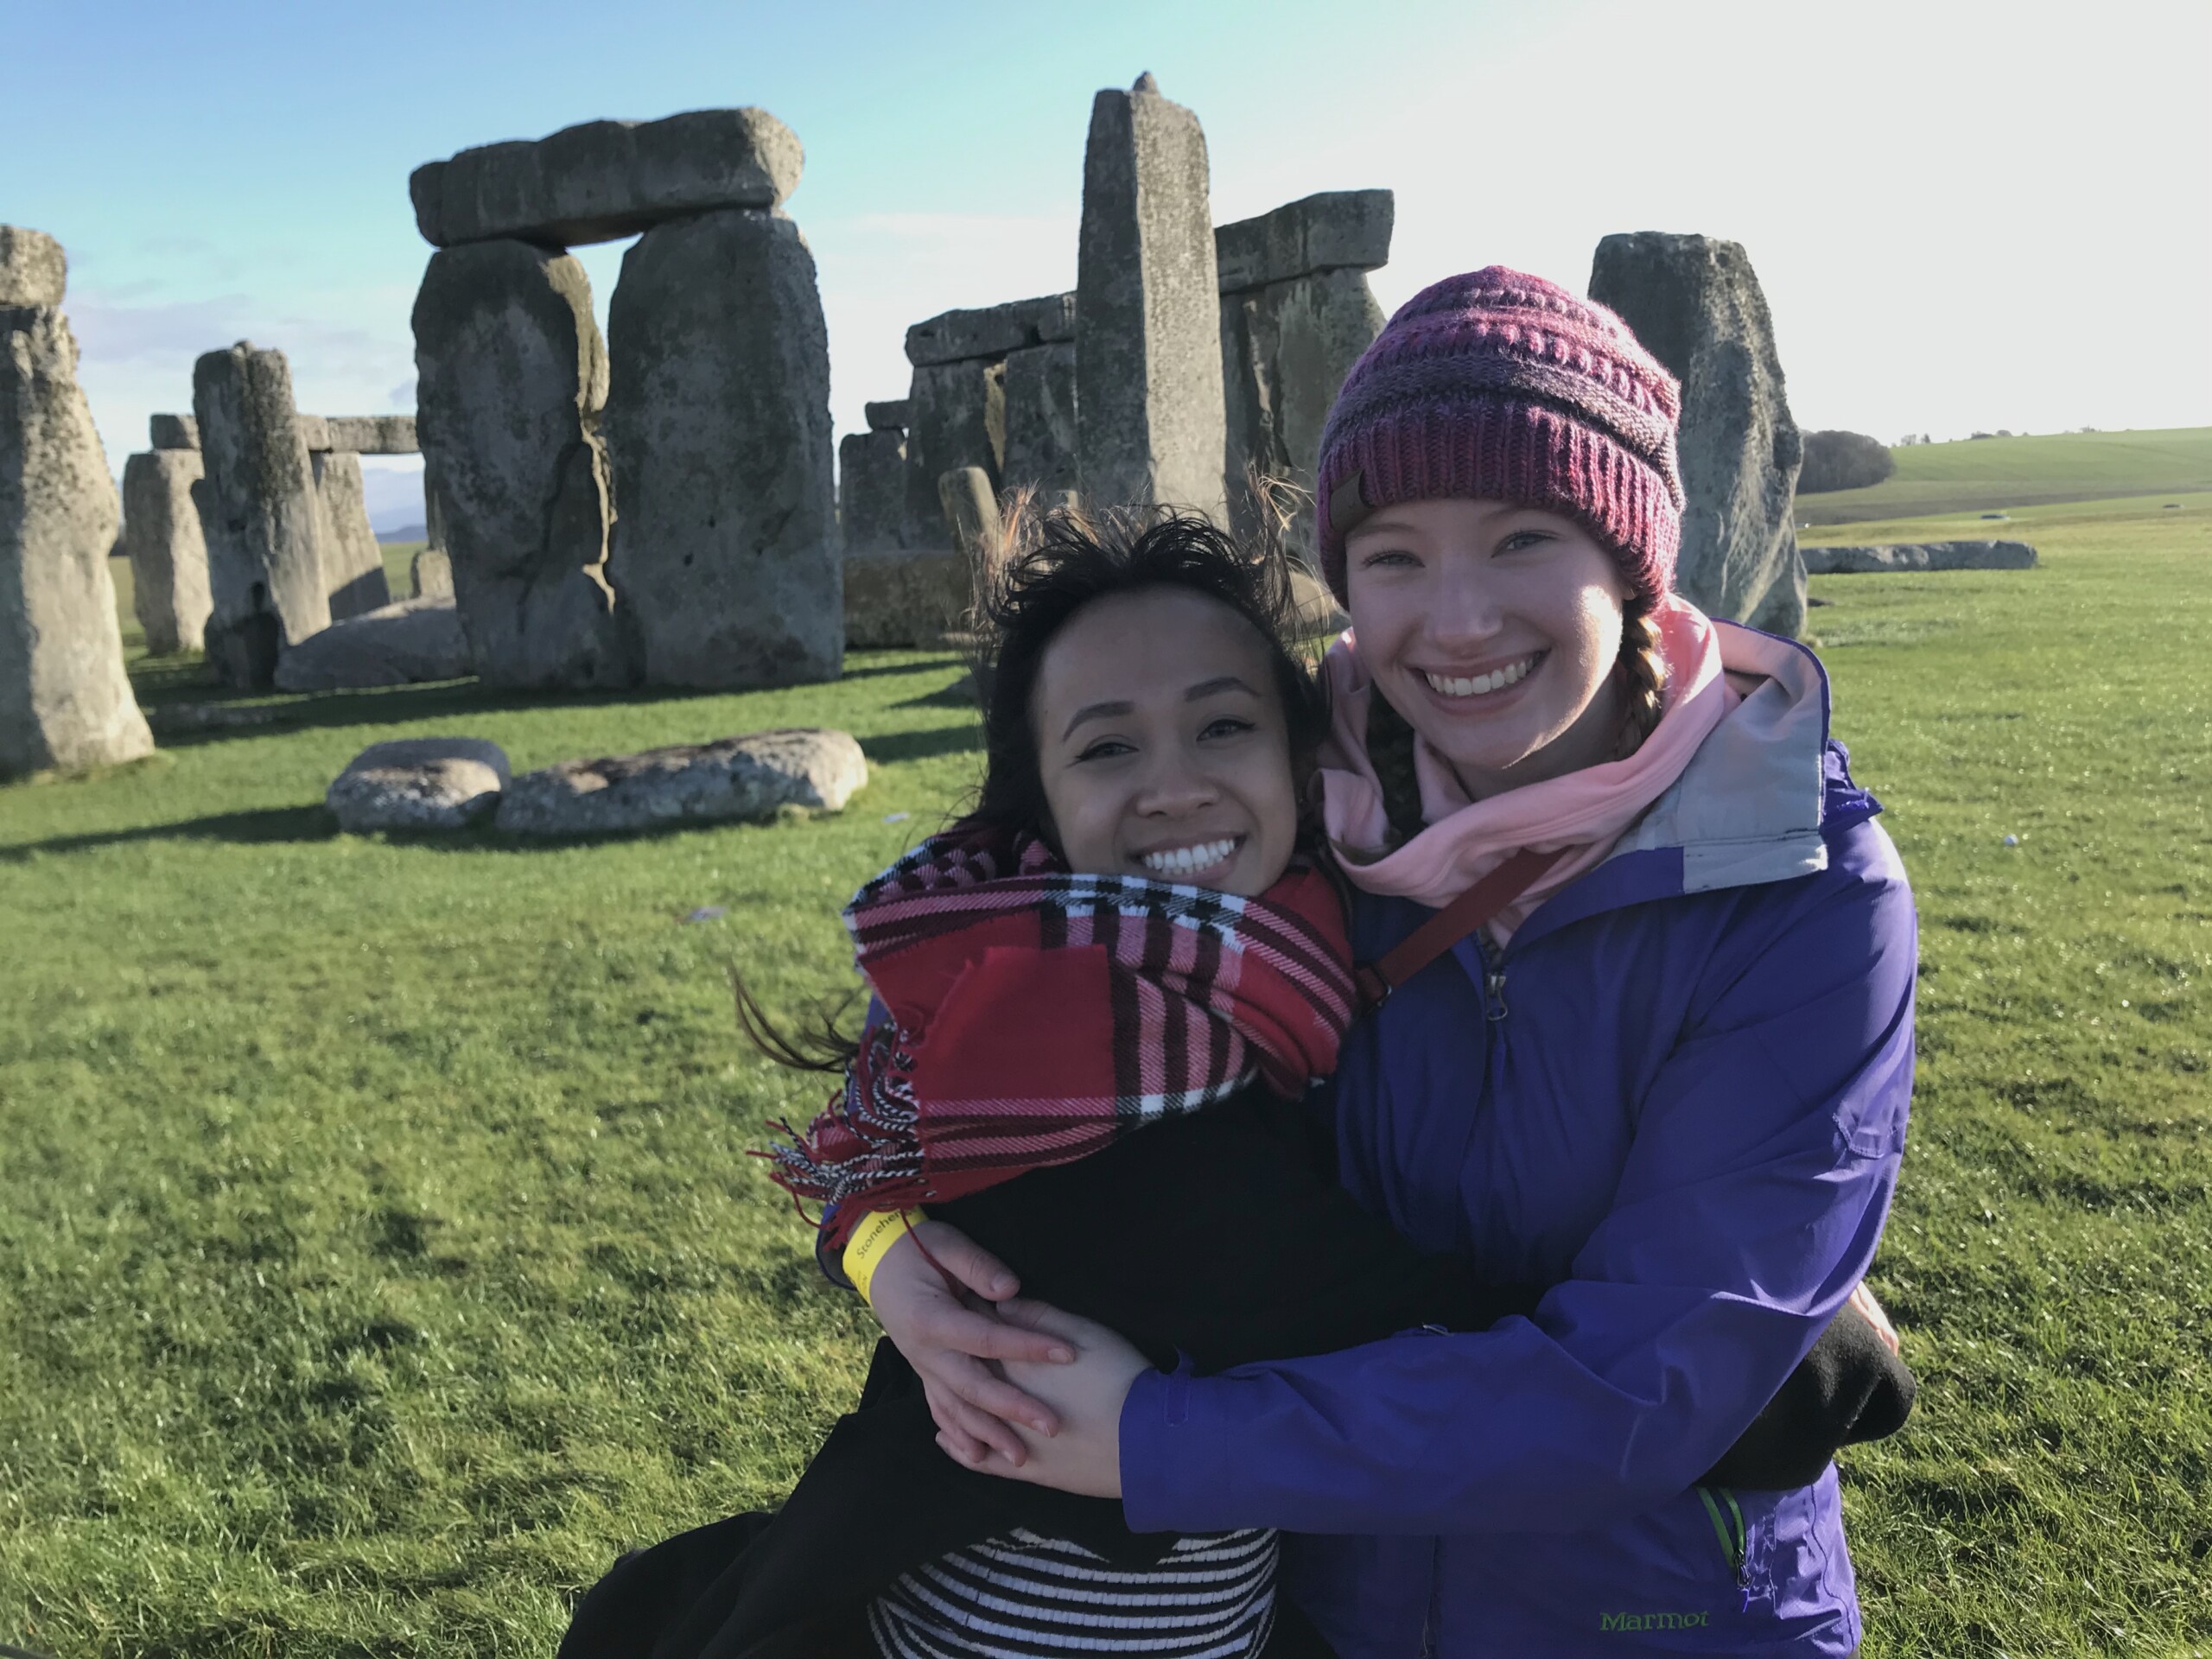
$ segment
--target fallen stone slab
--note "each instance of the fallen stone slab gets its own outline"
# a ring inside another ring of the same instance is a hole
[[[360,689],[456,679],[474,672],[468,642],[452,595],[399,601],[335,623],[284,651],[275,671],[275,684],[283,690],[298,692]]]
[[[1903,571],[2009,570],[2033,569],[2039,563],[2034,546],[2022,542],[1995,540],[1961,540],[1936,543],[1815,547],[1802,549],[1807,575],[1866,574]]]
[[[798,184],[804,158],[797,135],[767,111],[751,107],[690,111],[648,123],[604,119],[571,126],[539,141],[518,141],[473,148],[416,169],[409,182],[421,235],[438,248],[511,237],[557,248],[620,238],[677,217],[722,208],[771,209],[779,205]]]
[[[499,746],[487,741],[466,738],[432,738],[386,741],[370,746],[353,759],[326,791],[326,803],[343,830],[356,834],[380,830],[437,830],[462,829],[495,811],[512,776],[508,759]]]
[[[987,308],[950,310],[910,327],[906,336],[906,351],[910,363],[917,367],[975,359],[996,359],[1019,349],[1053,341],[1071,341],[1076,338],[1075,294],[1068,292],[1007,302]]]
[[[48,308],[60,308],[66,291],[67,258],[61,245],[50,234],[24,227],[0,224],[0,308],[31,307]]]
[[[637,831],[675,824],[766,818],[786,805],[835,812],[868,780],[867,764],[858,743],[844,731],[796,728],[734,737],[703,745],[669,747],[633,754],[563,763],[513,779],[500,802],[496,824],[501,830],[516,835],[550,837]]]
[[[1395,194],[1388,188],[1319,193],[1255,217],[1215,228],[1218,290],[1228,295],[1334,269],[1372,270],[1388,264],[1395,217]]]
[[[967,559],[955,550],[938,548],[847,557],[843,570],[845,640],[848,649],[932,649],[945,644],[946,636],[965,628],[973,596]]]
[[[911,406],[909,398],[868,402],[864,406],[865,419],[869,431],[903,433],[909,423]]]
[[[332,449],[361,454],[414,454],[419,453],[415,416],[408,415],[383,415],[379,416],[324,417]]]
[[[197,451],[201,448],[197,420],[190,415],[156,413],[149,417],[149,445],[156,451]]]

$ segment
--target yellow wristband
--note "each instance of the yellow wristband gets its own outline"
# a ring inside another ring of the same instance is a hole
[[[864,1301],[873,1304],[869,1294],[873,1276],[887,1252],[910,1231],[913,1224],[927,1218],[923,1210],[916,1209],[901,1211],[878,1211],[869,1214],[857,1227],[844,1249],[841,1262],[845,1274]]]

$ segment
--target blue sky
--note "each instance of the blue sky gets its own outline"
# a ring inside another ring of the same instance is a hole
[[[1899,434],[2212,423],[2212,10],[2197,0],[2131,0],[2068,10],[1929,1],[1807,7],[1684,0],[1667,3],[1255,0],[1054,8],[982,3],[413,3],[23,4],[0,6],[11,62],[0,114],[0,219],[48,230],[67,245],[83,377],[114,462],[143,442],[147,413],[188,406],[192,359],[241,336],[287,350],[303,409],[358,413],[410,406],[412,296],[429,251],[414,230],[405,180],[421,161],[588,118],[758,103],[791,124],[806,146],[805,179],[787,206],[817,254],[830,330],[836,429],[856,429],[863,400],[903,394],[905,326],[936,312],[1072,286],[1084,137],[1092,92],[1151,70],[1208,131],[1217,220],[1243,217],[1315,190],[1382,185],[1399,193],[1394,261],[1373,280],[1386,307],[1450,271],[1501,260],[1582,287],[1599,236],[1636,228],[1705,232],[1744,242],[1764,284],[1800,423]],[[603,317],[621,250],[582,250]]]

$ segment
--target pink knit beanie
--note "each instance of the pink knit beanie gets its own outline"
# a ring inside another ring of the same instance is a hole
[[[1346,598],[1344,537],[1370,511],[1401,501],[1455,498],[1500,499],[1566,513],[1586,525],[1616,556],[1631,590],[1653,601],[1672,586],[1684,504],[1675,448],[1681,400],[1677,383],[1614,314],[1539,278],[1496,266],[1433,283],[1401,308],[1345,378],[1324,429],[1319,462],[1316,509],[1323,572],[1339,601]]]

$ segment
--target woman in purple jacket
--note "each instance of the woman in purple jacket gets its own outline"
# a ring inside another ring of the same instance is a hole
[[[1344,384],[1323,437],[1316,507],[1324,568],[1355,626],[1330,654],[1337,740],[1324,775],[1327,827],[1358,897],[1353,943],[1371,961],[1509,859],[1538,871],[1502,912],[1401,984],[1346,1045],[1335,1092],[1342,1181],[1421,1249],[1465,1254],[1495,1281],[1552,1284],[1535,1315],[1465,1335],[1418,1330],[1348,1351],[1205,1376],[1158,1371],[1110,1332],[1012,1297],[1014,1274],[939,1223],[919,1225],[930,1255],[976,1293],[963,1306],[912,1241],[874,1265],[875,1310],[926,1384],[948,1452],[1010,1477],[1122,1499],[1132,1528],[1188,1532],[1267,1525],[1299,1534],[1283,1580],[1344,1655],[1850,1654],[1861,1633],[1833,1466],[1804,1489],[1745,1493],[1694,1484],[1761,1410],[1859,1284],[1872,1259],[1902,1155],[1911,1073],[1915,921],[1904,869],[1827,730],[1827,683],[1814,657],[1792,643],[1707,619],[1669,593],[1680,530],[1676,385],[1613,315],[1540,280],[1495,267],[1433,285],[1400,310]]]

